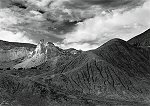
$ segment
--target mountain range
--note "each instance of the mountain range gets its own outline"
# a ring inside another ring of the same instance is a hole
[[[97,48],[92,50],[86,51],[77,50],[72,48],[64,50],[56,46],[50,42],[44,43],[44,40],[41,40],[38,45],[18,43],[12,42],[0,41],[0,94],[0,100],[1,106],[7,105],[10,106],[150,106],[150,51],[149,47],[150,45],[149,41],[150,37],[150,29],[143,33],[127,41],[120,39],[116,38],[109,41]]]

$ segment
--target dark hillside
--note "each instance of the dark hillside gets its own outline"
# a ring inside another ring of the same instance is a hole
[[[148,30],[139,35],[136,36],[129,40],[128,39],[128,43],[132,44],[130,45],[139,46],[150,46],[150,29],[148,29]]]
[[[118,39],[113,39],[100,47],[94,50],[93,50],[83,53],[74,59],[60,67],[59,67],[54,70],[53,70],[55,74],[50,77],[46,73],[45,76],[41,76],[43,80],[44,79],[47,80],[51,80],[51,83],[56,84],[54,85],[59,86],[69,92],[76,91],[82,92],[84,94],[92,94],[97,95],[106,99],[107,98],[115,98],[119,99],[121,98],[125,100],[137,100],[142,99],[140,98],[148,95],[150,91],[149,90],[150,85],[149,80],[150,76],[150,70],[149,72],[150,67],[149,62],[142,53],[143,52],[138,51],[137,49],[126,42],[122,40]]]

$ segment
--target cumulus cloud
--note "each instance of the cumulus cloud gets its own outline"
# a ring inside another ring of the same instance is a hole
[[[60,47],[61,48],[66,49],[70,48],[74,48],[78,50],[83,50],[84,51],[94,49],[99,46],[96,44],[90,45],[92,44],[86,43],[73,43],[67,44],[55,43],[55,45]]]
[[[8,31],[1,29],[0,30],[0,40],[8,41],[12,42],[16,42],[27,43],[34,43],[34,41],[25,36],[25,33],[23,32],[19,32],[13,33],[15,32]]]
[[[34,10],[27,9],[23,9],[15,6],[13,7],[9,7],[11,8],[6,7],[4,8],[0,8],[0,38],[1,40],[14,41],[20,42],[33,43],[38,43],[40,39],[44,39],[47,41],[59,41],[59,39],[55,33],[48,31],[49,26],[53,26],[50,24],[52,23],[47,21],[43,18],[42,14],[37,11],[33,9]],[[18,0],[14,0],[12,1],[16,1]],[[6,3],[7,2],[2,2],[4,3]],[[4,1],[6,0],[2,0]],[[22,1],[24,0],[20,0]],[[0,1],[1,2],[3,1]],[[34,6],[33,7],[34,9]]]
[[[15,24],[17,24],[18,20],[17,17],[15,17],[10,9],[0,9],[0,27],[5,27]]]
[[[98,5],[102,5],[106,6],[115,7],[119,6],[120,8],[120,5],[129,5],[133,4],[136,5],[142,2],[143,1],[145,0],[116,0],[118,1],[114,0],[76,0],[77,1],[81,1],[85,3],[91,4],[94,5],[92,4]],[[71,0],[74,1],[75,1],[75,0]]]
[[[101,13],[102,10],[107,10],[107,9],[111,10],[119,8],[123,8],[123,7],[127,9],[142,5],[145,0],[112,0],[42,0],[39,2],[38,0],[38,3],[34,3],[38,5],[38,6],[42,6],[47,7],[47,9],[52,15],[49,16],[51,17],[55,16],[55,19],[60,20],[72,20],[76,21],[84,19],[91,17],[93,17],[100,13]]]
[[[116,0],[118,1],[114,0],[21,0],[21,1],[25,1],[31,3],[35,5],[37,5],[41,7],[46,7],[50,6],[51,7],[55,6],[55,7],[59,6],[57,7],[62,6],[66,6],[68,8],[83,8],[81,9],[87,8],[94,5],[101,5],[101,7],[105,7],[107,8],[114,7],[127,6],[127,4],[129,8],[129,6],[133,6],[133,7],[138,5],[142,5],[140,4],[142,3],[146,0]],[[20,0],[12,0],[14,1],[18,1]]]
[[[73,9],[73,7],[78,8],[76,7],[84,9],[83,8],[83,7],[87,8],[91,6],[92,4],[92,6],[95,5],[99,5],[104,8],[108,9],[109,7],[109,9],[112,8],[116,8],[126,6],[129,8],[130,7],[134,7],[142,4],[145,0],[71,0],[68,2],[65,3],[69,5],[68,6],[72,7]]]
[[[5,8],[7,9],[0,9],[0,40],[3,40],[12,42],[16,42],[29,43],[34,43],[34,41],[28,38],[25,32],[18,31],[14,31],[16,32],[10,30],[9,27],[14,26],[12,25],[18,24],[21,20],[17,17],[15,16],[13,12],[9,9]]]
[[[34,8],[34,4],[36,8],[43,9],[46,13],[40,15],[43,20],[43,16],[48,16],[53,19],[56,19],[56,21],[61,22],[65,20],[72,22],[75,21],[80,21],[72,32],[68,33],[64,35],[56,35],[55,33],[52,38],[52,33],[47,31],[47,26],[49,26],[48,21],[42,24],[39,20],[32,20],[30,15],[26,14],[24,15],[17,16],[9,9],[0,9],[0,39],[12,41],[34,43],[37,39],[44,38],[51,41],[58,41],[57,45],[63,48],[73,48],[86,50],[95,48],[99,46],[109,40],[113,38],[121,38],[127,40],[132,37],[142,32],[150,27],[150,0],[12,0],[15,1],[27,1],[28,6]],[[14,29],[16,27],[13,25],[18,25],[19,22],[23,25],[18,28],[19,30],[15,32],[10,31],[9,29],[12,25]],[[5,4],[10,4],[5,1],[10,1],[10,0],[1,0],[0,4],[1,8]],[[35,14],[36,13],[27,8],[28,12]],[[56,39],[56,37],[61,38],[61,40]],[[21,30],[27,31],[23,33]],[[64,39],[61,43],[60,41],[64,38]],[[23,14],[18,12],[17,14]],[[31,35],[29,39],[29,34]],[[32,40],[30,39],[32,35]],[[1,2],[3,1],[3,5]],[[43,34],[46,33],[46,35]],[[9,39],[6,38],[9,37]],[[27,20],[24,19],[29,19]]]
[[[132,9],[128,11],[122,12],[124,10],[120,9],[117,9],[112,11],[112,13],[105,12],[105,11],[100,15],[95,16],[94,18],[88,19],[85,21],[78,24],[74,31],[65,35],[65,38],[62,44],[67,46],[69,45],[82,49],[89,49],[97,46],[98,45],[100,45],[113,38],[121,38],[125,40],[127,40],[136,35],[142,32],[150,27],[150,1],[148,1],[144,3],[143,6]],[[96,42],[98,44],[96,46],[95,44]],[[87,45],[87,47],[84,46]],[[87,44],[88,42],[88,46]]]

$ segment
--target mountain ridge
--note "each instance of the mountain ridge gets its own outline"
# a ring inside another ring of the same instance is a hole
[[[42,106],[56,105],[57,106],[97,106],[101,105],[108,106],[149,106],[150,84],[150,58],[148,46],[141,42],[145,42],[144,40],[140,41],[139,35],[131,40],[127,41],[120,39],[116,38],[111,40],[107,42],[101,46],[95,49],[87,51],[79,51],[74,49],[70,49],[64,50],[56,46],[51,42],[44,44],[43,39],[33,50],[30,57],[24,60],[19,64],[22,64],[20,68],[18,69],[2,70],[0,74],[0,87],[3,93],[10,96],[8,98],[17,97],[12,100],[23,106]],[[41,54],[43,54],[43,62],[39,64],[39,59],[35,59],[35,65],[32,65],[31,62],[35,56],[40,57]],[[141,34],[140,37],[144,39],[149,38],[149,33],[146,37],[145,34]],[[32,66],[27,68],[23,67],[22,66],[26,66],[25,62]],[[139,45],[136,45],[130,41],[138,42]],[[22,100],[18,94],[21,94]],[[31,98],[31,102],[29,99],[26,98]]]
[[[17,47],[21,47],[34,48],[36,47],[36,45],[28,43],[23,43],[15,42],[11,42],[0,40],[0,48],[6,50],[13,49],[11,48]],[[4,45],[5,45],[5,46],[4,47]]]
[[[141,47],[146,46],[150,46],[150,29],[147,30],[140,34],[134,37],[127,41],[129,43],[132,45],[137,46],[143,46]]]
[[[133,68],[130,69],[129,67],[128,69],[135,71],[136,71],[136,73],[132,72],[132,71],[128,73],[128,72],[127,68],[126,70],[124,70],[124,68],[119,69],[121,68],[119,67],[114,66],[114,63],[113,65],[111,61],[111,63],[106,60],[103,58],[98,59],[93,57],[92,58],[92,59],[86,63],[87,62],[83,63],[86,64],[86,65],[83,65],[80,63],[80,65],[79,64],[76,70],[76,68],[73,67],[75,66],[69,66],[74,68],[71,68],[73,69],[67,68],[60,68],[60,70],[65,70],[65,73],[61,71],[60,72],[60,73],[65,74],[66,74],[66,70],[68,70],[67,73],[72,73],[72,71],[70,70],[74,70],[73,72],[77,73],[77,71],[81,72],[80,71],[83,70],[85,71],[88,69],[86,67],[90,67],[88,66],[87,65],[87,64],[92,64],[95,62],[99,64],[100,64],[102,65],[98,65],[98,68],[100,66],[104,67],[103,66],[105,67],[105,64],[109,64],[108,65],[109,68],[109,66],[114,68],[115,71],[115,69],[118,70],[122,70],[123,73],[126,72],[124,73],[126,73],[128,77],[130,74],[130,77],[138,77],[140,76],[141,78],[145,78],[147,75],[149,78],[150,72],[143,70],[141,66],[140,70],[141,68],[140,72],[144,71],[142,72],[144,73],[139,73],[138,70],[137,70]],[[116,40],[115,38],[112,43],[116,44],[114,43],[117,41],[118,41],[118,39]],[[66,67],[70,67],[68,66],[72,64],[67,64]],[[73,74],[74,78],[75,76],[79,76],[75,74],[76,75]],[[99,70],[96,65],[95,67],[96,67],[97,69],[98,71]],[[81,68],[81,69],[80,68],[80,67],[85,67],[83,69]],[[82,77],[84,78],[85,77],[83,76],[79,78],[83,78]],[[150,68],[149,66],[147,70],[150,69]],[[110,70],[112,69],[107,69],[107,71]],[[76,58],[80,58],[80,56],[79,56]],[[106,69],[102,69],[101,71],[102,71]],[[76,79],[78,83],[79,83],[77,79]],[[97,70],[95,69],[92,70],[95,71],[93,70]],[[110,78],[112,77],[110,76],[109,76]],[[62,79],[60,78],[59,78],[57,79]],[[72,61],[76,61],[74,60],[73,60]],[[105,63],[104,65],[103,62]],[[92,66],[93,69],[93,67],[95,66]],[[78,69],[78,68],[80,69],[80,70],[79,70]],[[139,74],[144,74],[142,75]],[[75,62],[71,62],[73,63]],[[138,67],[137,65],[136,67]],[[123,72],[123,69],[124,71],[124,72]],[[92,74],[91,76],[93,76]],[[127,64],[127,61],[126,62]],[[90,74],[89,75],[90,77]]]

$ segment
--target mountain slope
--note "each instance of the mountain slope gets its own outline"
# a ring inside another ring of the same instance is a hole
[[[99,97],[108,98],[113,98],[127,100],[137,100],[137,101],[144,98],[148,96],[150,92],[149,90],[150,86],[149,80],[150,76],[150,70],[149,72],[150,66],[149,62],[144,56],[144,55],[133,46],[122,40],[118,39],[113,39],[100,47],[94,50],[93,50],[83,53],[74,59],[71,60],[67,63],[53,70],[54,74],[50,76],[46,74],[42,76],[41,74],[42,79],[49,80],[50,80],[50,83],[57,85],[69,92],[73,91],[77,91],[82,93],[85,94],[89,94],[98,95]]]
[[[126,70],[128,73],[128,70],[132,70],[134,72],[132,73],[137,73],[138,69],[140,73],[139,75],[141,75],[145,73],[149,73],[149,64],[150,64],[148,59],[144,53],[139,50],[139,48],[137,48],[127,43],[127,42],[120,39],[114,39],[112,40],[111,40],[106,43],[100,47],[93,51],[93,52],[99,56],[103,57],[102,58],[116,67],[121,68],[119,69]]]
[[[148,30],[139,35],[134,37],[127,42],[131,44],[131,45],[138,46],[150,46],[150,29],[148,29]]]
[[[147,49],[136,46],[120,39],[112,39],[96,49],[84,52],[81,52],[73,49],[63,50],[57,47],[50,42],[45,45],[43,43],[38,45],[36,49],[32,53],[32,54],[18,64],[16,69],[10,70],[4,70],[0,74],[0,92],[4,95],[0,99],[3,98],[2,100],[7,98],[10,103],[15,102],[14,101],[23,106],[87,106],[137,106],[149,106],[150,102],[150,97],[149,99],[150,91],[150,66],[149,55]],[[25,68],[27,69],[20,69]]]
[[[139,35],[136,36],[127,41],[128,43],[138,48],[138,50],[142,52],[145,56],[146,58],[150,60],[150,46],[149,48],[150,44],[150,29],[147,30]]]
[[[104,99],[95,95],[90,95],[88,94],[86,95],[76,91],[71,92],[67,91],[59,86],[58,86],[51,84],[42,83],[38,81],[34,80],[33,80],[30,78],[21,78],[10,75],[2,74],[0,74],[0,89],[1,87],[0,94],[1,92],[0,98],[0,102],[9,104],[11,106],[100,106],[98,105],[103,106],[148,106],[146,103],[138,101],[139,102],[133,101],[122,100],[112,99],[106,98]]]
[[[0,68],[6,68],[10,67],[11,68],[15,65],[21,62],[23,62],[21,61],[28,57],[29,54],[34,50],[36,46],[32,44],[23,43],[11,42],[4,41],[0,40]]]
[[[39,65],[40,65],[46,61],[46,48],[44,44],[44,42],[45,41],[41,40],[35,49],[31,54],[29,57],[30,58],[28,58],[22,62],[14,66],[15,69],[22,68],[28,68],[35,67]]]
[[[74,50],[76,49],[70,50],[65,50],[61,49],[53,44],[54,43],[49,42],[48,41],[45,45],[43,41],[39,43],[36,48],[31,55],[32,56],[28,56],[29,58],[18,64],[14,66],[15,69],[22,68],[28,69],[34,67],[40,68],[44,70],[48,70],[53,68],[64,63],[71,58],[72,58],[78,55],[79,53],[80,55],[80,51]]]
[[[18,47],[25,47],[29,49],[37,48],[36,47],[36,45],[27,43],[23,43],[13,42],[9,42],[1,40],[0,41],[0,49],[7,50],[8,50]]]

